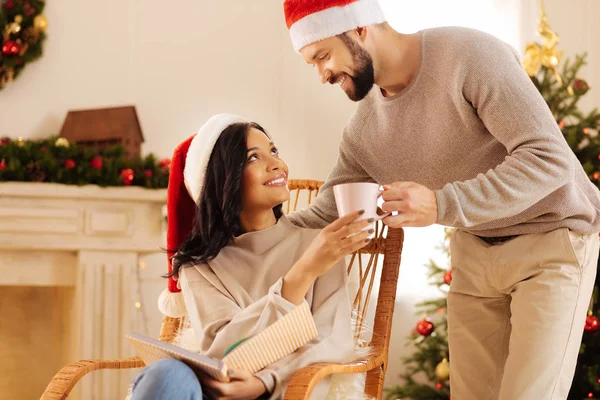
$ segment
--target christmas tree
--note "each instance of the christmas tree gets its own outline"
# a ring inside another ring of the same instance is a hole
[[[566,140],[591,180],[600,188],[600,114],[596,108],[587,114],[578,108],[581,99],[590,89],[586,81],[579,78],[579,72],[586,63],[586,54],[577,55],[574,61],[565,60],[560,71],[562,52],[556,48],[558,37],[550,28],[543,7],[538,31],[543,43],[531,43],[527,45],[523,66],[549,106]],[[450,396],[447,335],[446,296],[417,304],[417,314],[426,316],[418,324],[410,338],[415,347],[415,353],[404,359],[406,372],[400,376],[405,384],[387,390],[387,399],[438,400],[448,400]],[[600,262],[593,295],[584,329],[584,333],[572,386],[568,400],[600,399],[600,325],[598,319],[600,315]],[[445,293],[452,279],[451,272],[431,261],[428,274],[433,282]],[[444,244],[448,257],[448,234]]]

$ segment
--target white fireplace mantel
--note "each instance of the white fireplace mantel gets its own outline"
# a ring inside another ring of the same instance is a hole
[[[154,190],[135,187],[102,188],[94,185],[76,186],[43,183],[5,182],[0,184],[0,286],[69,287],[75,288],[70,310],[64,310],[65,321],[69,321],[68,338],[62,343],[70,361],[89,358],[114,359],[134,355],[124,336],[134,329],[135,276],[141,256],[162,251],[165,245],[163,208],[166,200],[166,190]],[[111,399],[122,398],[130,381],[117,375],[105,373],[94,373],[93,377],[85,378],[79,390],[80,399]],[[61,344],[47,343],[52,347]]]

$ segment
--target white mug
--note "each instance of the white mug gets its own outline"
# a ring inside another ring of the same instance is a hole
[[[367,182],[358,182],[356,183],[350,183],[340,184],[333,187],[334,195],[339,216],[341,217],[359,210],[364,210],[364,214],[358,219],[373,219],[376,221],[383,219],[391,213],[387,213],[380,215],[377,214],[377,204],[378,198],[384,193],[379,188],[379,184]],[[372,229],[373,226],[369,226],[364,229]]]

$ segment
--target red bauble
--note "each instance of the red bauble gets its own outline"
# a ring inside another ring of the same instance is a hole
[[[0,162],[0,171],[3,171],[7,169],[7,164],[5,160],[3,158]]]
[[[2,53],[7,56],[14,56],[19,54],[20,48],[19,44],[16,42],[11,40],[7,40],[2,46]]]
[[[443,388],[443,384],[441,383],[437,383],[436,386],[438,389],[442,389]]]
[[[424,318],[417,323],[416,330],[420,335],[425,336],[430,336],[434,329],[434,326],[432,322],[429,318]]]
[[[12,140],[8,137],[4,137],[0,138],[0,147],[2,147],[10,143],[11,141]]]
[[[90,161],[90,166],[94,169],[98,170],[102,169],[103,165],[103,160],[101,156],[94,156]]]
[[[150,170],[146,169],[144,172],[144,173],[147,178],[151,178],[153,176],[153,172]]]
[[[67,159],[65,162],[65,168],[70,169],[72,169],[76,167],[76,163],[75,161],[71,159]]]
[[[9,0],[9,1],[6,2],[4,6],[8,10],[12,9],[14,6],[14,2]]]
[[[131,169],[124,169],[120,172],[120,176],[124,185],[131,185],[134,179],[135,175],[134,171]]]
[[[164,158],[166,159],[162,159],[159,163],[159,166],[162,168],[169,168],[171,163],[171,160],[167,158]]]
[[[443,279],[445,284],[450,285],[452,280],[452,270],[448,270],[444,275],[444,277]]]
[[[586,319],[584,329],[587,332],[595,332],[599,330],[600,329],[600,325],[599,321],[597,317],[593,315],[589,315]]]

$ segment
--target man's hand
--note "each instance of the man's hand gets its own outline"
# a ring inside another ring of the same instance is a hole
[[[266,392],[266,388],[261,380],[248,372],[243,370],[235,370],[230,377],[231,381],[227,383],[216,380],[207,376],[203,376],[199,377],[202,385],[203,392],[211,395],[211,398],[218,400],[253,400],[259,397]]]
[[[382,197],[384,201],[382,209],[387,212],[391,212],[395,211],[399,213],[393,216],[391,215],[383,219],[384,224],[392,228],[407,227],[419,227],[428,226],[437,222],[438,217],[437,200],[434,192],[426,187],[413,182],[396,182],[389,185],[383,185],[384,191]]]

